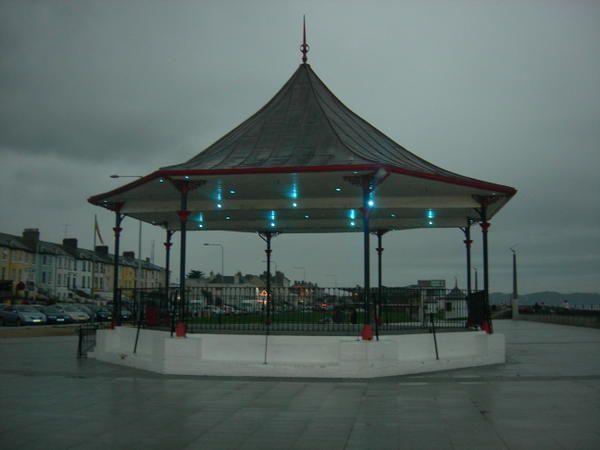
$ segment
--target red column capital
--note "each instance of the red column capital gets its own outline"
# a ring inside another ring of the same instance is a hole
[[[180,210],[176,212],[179,218],[181,223],[184,224],[186,223],[188,218],[190,214],[190,211],[188,210]]]

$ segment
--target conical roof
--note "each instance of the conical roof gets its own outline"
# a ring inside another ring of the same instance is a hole
[[[359,180],[377,180],[373,201],[376,206],[369,214],[372,229],[389,230],[428,227],[462,227],[478,218],[478,208],[487,203],[487,219],[494,216],[516,192],[514,188],[468,177],[445,170],[422,159],[398,144],[347,108],[323,83],[308,64],[303,63],[270,101],[260,110],[206,149],[185,163],[163,167],[133,182],[90,198],[90,202],[135,218],[171,229],[179,228],[182,191],[187,193],[187,209],[192,219],[186,222],[186,229],[207,230],[301,232],[331,232],[358,231],[362,225],[357,219],[364,200],[363,186]]]
[[[185,163],[161,168],[163,169],[206,170],[289,167],[346,166],[372,164],[381,164],[423,173],[457,177],[457,175],[436,166],[418,157],[391,139],[346,107],[323,83],[308,64],[301,64],[292,76],[272,99],[255,114],[203,151]]]

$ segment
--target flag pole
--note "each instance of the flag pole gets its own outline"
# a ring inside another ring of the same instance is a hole
[[[96,272],[96,245],[97,223],[97,216],[98,215],[94,214],[94,218],[93,241],[93,249],[92,272],[91,295],[92,299],[94,299],[94,295],[96,280],[95,276]]]

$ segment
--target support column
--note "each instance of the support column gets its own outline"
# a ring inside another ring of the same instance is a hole
[[[268,364],[268,345],[270,330],[270,326],[272,323],[272,313],[273,305],[272,303],[273,299],[271,291],[271,256],[272,252],[271,247],[271,240],[274,234],[274,233],[266,231],[268,232],[259,233],[259,236],[266,242],[267,246],[265,250],[267,267],[266,268],[266,307],[265,330],[265,341],[264,364]]]
[[[272,255],[271,243],[272,233],[268,232],[264,234],[267,245],[267,248],[265,249],[267,265],[266,283],[267,299],[267,306],[266,310],[267,316],[266,322],[269,326],[272,322],[272,311],[273,307],[272,303],[271,282],[271,253]]]
[[[467,286],[467,294],[470,295],[471,293],[471,246],[473,242],[471,239],[470,230],[472,223],[472,219],[468,218],[466,227],[461,228],[465,236],[465,240],[463,241],[465,245],[466,251],[466,266],[467,272],[466,270],[467,278],[466,276]]]
[[[487,207],[488,203],[485,198],[481,202],[481,209],[479,210],[480,216],[480,225],[482,232],[483,260],[483,269],[484,299],[485,303],[484,307],[485,315],[484,322],[482,328],[489,333],[492,333],[492,327],[489,308],[489,277],[488,254],[488,232],[490,225],[487,219]]]
[[[121,297],[119,289],[119,263],[120,241],[120,235],[122,230],[121,225],[124,215],[120,213],[122,205],[118,205],[114,207],[115,215],[115,227],[113,228],[114,234],[114,264],[113,271],[114,269],[113,280],[113,306],[111,327],[120,326],[121,324]]]
[[[164,244],[165,248],[165,290],[165,294],[167,303],[169,299],[170,274],[170,253],[172,245],[171,241],[174,231],[167,228],[166,233],[166,240]]]
[[[376,339],[379,340],[379,326],[382,322],[381,321],[382,297],[382,253],[384,249],[382,246],[382,237],[387,231],[378,230],[376,233],[378,241],[378,247],[376,248],[378,255],[378,296],[377,303],[375,309],[375,331]]]
[[[512,319],[517,319],[519,316],[518,293],[517,282],[517,258],[516,251],[512,248],[511,248],[513,259],[512,257],[513,267],[513,292],[511,305],[512,315]]]
[[[364,306],[365,310],[363,328],[361,332],[361,336],[363,340],[373,340],[373,332],[371,324],[370,307],[370,231],[369,214],[370,212],[368,203],[372,185],[369,179],[365,179],[362,184],[363,196],[363,204],[361,210],[363,222],[363,237],[364,244],[363,248],[364,256]]]
[[[186,274],[186,242],[187,222],[190,211],[187,210],[187,204],[189,188],[189,183],[185,180],[181,185],[180,189],[181,195],[181,205],[180,209],[177,213],[180,220],[180,289],[179,296],[180,298],[178,322],[176,326],[176,337],[186,337],[186,330],[185,315],[186,309],[186,284],[185,280]]]

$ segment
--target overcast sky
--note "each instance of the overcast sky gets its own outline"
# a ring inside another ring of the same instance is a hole
[[[38,227],[44,240],[59,242],[66,235],[79,238],[80,246],[91,248],[93,217],[97,213],[104,238],[112,244],[113,214],[87,203],[88,196],[112,189],[125,181],[110,179],[109,174],[143,175],[163,166],[187,161],[264,105],[295,71],[300,60],[302,14],[307,14],[310,65],[324,82],[350,108],[409,150],[437,165],[465,175],[515,187],[519,192],[492,221],[490,244],[491,291],[511,291],[511,245],[518,244],[521,292],[556,290],[564,292],[600,292],[600,50],[600,2],[596,1],[339,1],[51,1],[2,0],[0,10],[0,231],[19,235],[26,227]],[[393,232],[384,237],[384,284],[400,286],[435,277],[465,287],[464,238],[459,230],[427,230]],[[273,260],[292,279],[306,278],[331,287],[362,283],[362,235],[358,234],[280,236],[273,241]],[[225,245],[225,271],[259,272],[264,270],[264,242],[252,234],[201,232],[190,234],[188,268],[220,271],[220,249],[201,245],[206,241]],[[156,263],[164,263],[163,231],[145,224],[142,257],[150,256],[154,244]],[[122,249],[137,250],[137,222],[125,219]],[[474,228],[474,266],[481,268],[481,242],[479,230]]]

